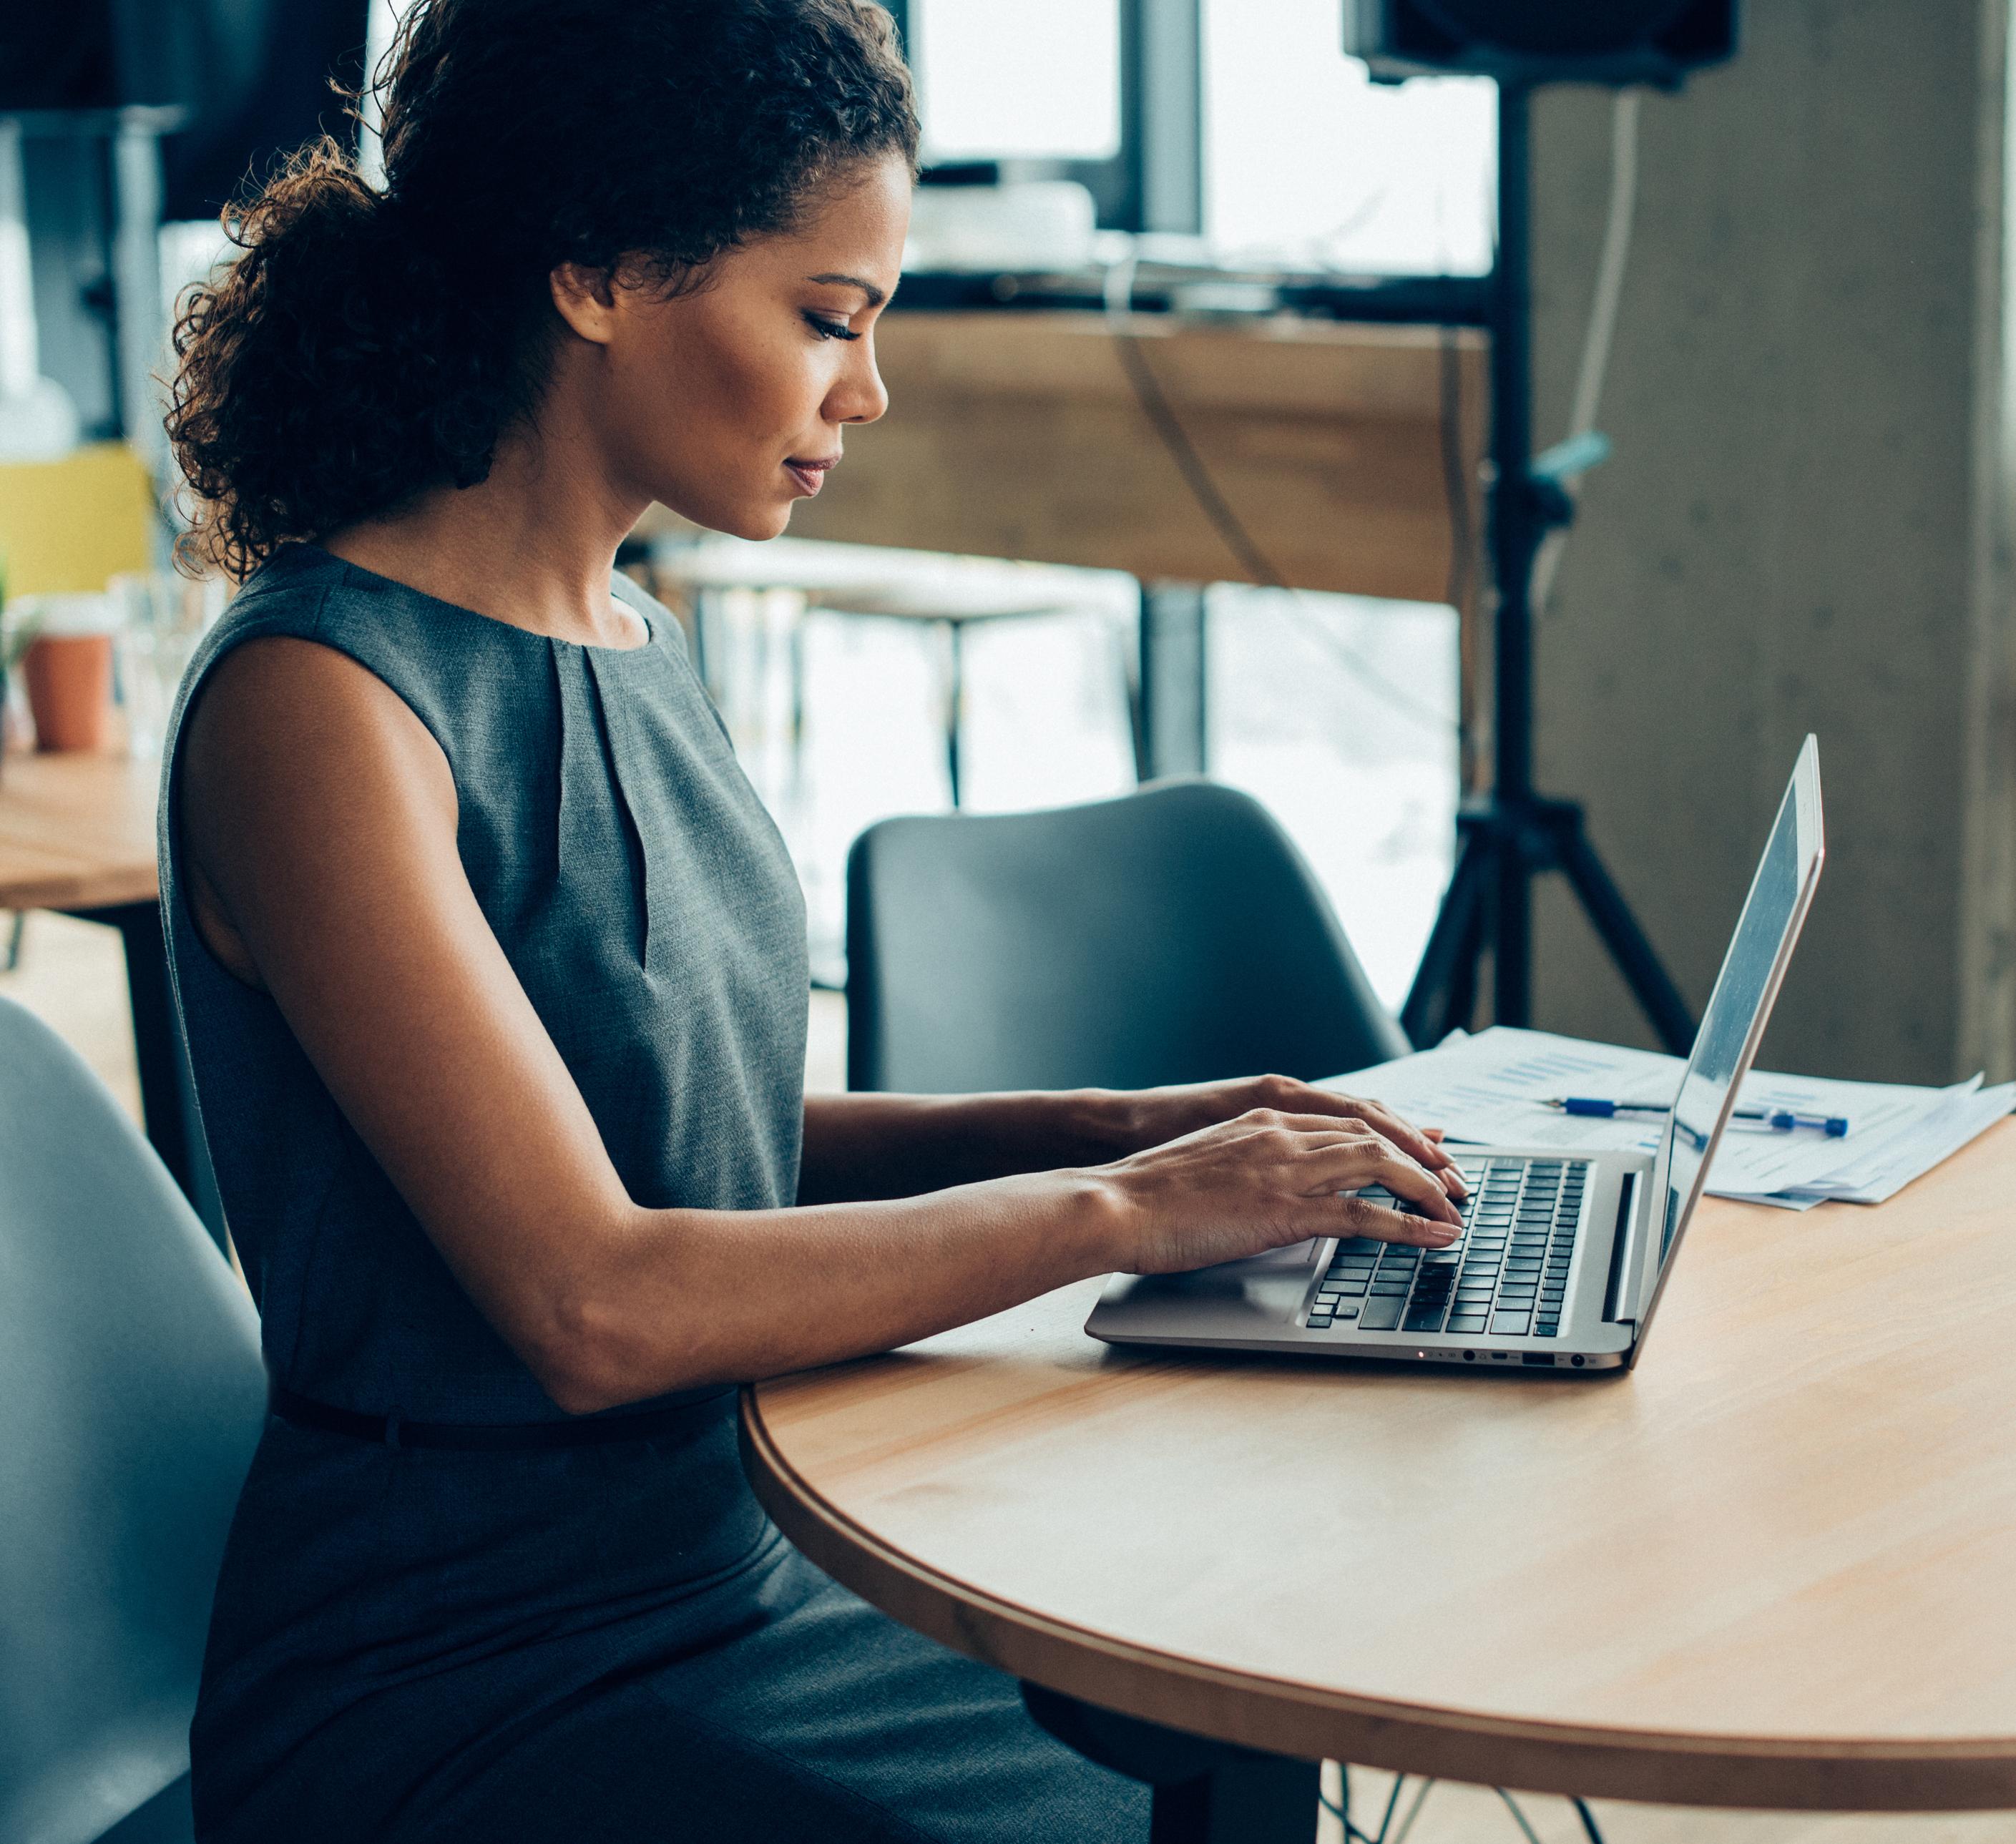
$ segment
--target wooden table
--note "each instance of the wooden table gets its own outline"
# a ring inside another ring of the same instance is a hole
[[[191,1188],[190,1159],[182,1102],[178,1040],[175,1031],[158,903],[156,820],[160,767],[157,761],[116,754],[9,753],[0,764],[0,910],[49,909],[115,926],[123,936],[145,1124],[150,1140],[185,1192]]]
[[[1328,1758],[1489,1785],[1689,1805],[1873,1811],[2016,1808],[2016,1123],[2005,1123],[1884,1207],[1823,1206],[1803,1216],[1711,1200],[1701,1208],[1640,1368],[1613,1381],[1110,1350],[1079,1330],[1099,1287],[1089,1281],[890,1356],[754,1387],[742,1403],[744,1458],[760,1497],[800,1547],[835,1576],[910,1626],[1034,1684],[1167,1727],[1302,1760]]]

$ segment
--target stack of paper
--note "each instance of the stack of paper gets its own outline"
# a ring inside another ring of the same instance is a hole
[[[1570,1116],[1543,1104],[1570,1095],[1666,1104],[1678,1093],[1683,1061],[1674,1057],[1499,1026],[1471,1037],[1458,1032],[1435,1048],[1340,1077],[1326,1085],[1384,1102],[1420,1125],[1442,1127],[1452,1139],[1507,1145],[1654,1150],[1662,1124],[1658,1116]],[[1884,1201],[2016,1108],[2016,1083],[1983,1088],[1981,1077],[1945,1088],[1831,1080],[1752,1071],[1741,1089],[1738,1105],[1847,1118],[1850,1130],[1838,1138],[1805,1128],[1784,1131],[1733,1120],[1723,1138],[1708,1178],[1715,1195],[1800,1210],[1829,1199],[1873,1204]]]

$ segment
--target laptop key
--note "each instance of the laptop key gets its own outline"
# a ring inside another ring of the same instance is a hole
[[[1486,1314],[1460,1314],[1452,1315],[1445,1328],[1450,1334],[1482,1332],[1486,1328],[1488,1321]]]
[[[1492,1335],[1524,1335],[1528,1333],[1531,1316],[1525,1310],[1496,1312],[1492,1317],[1489,1329]]]
[[[1375,1299],[1367,1303],[1358,1321],[1359,1328],[1367,1330],[1391,1330],[1397,1328],[1399,1324],[1404,1303],[1399,1299]]]

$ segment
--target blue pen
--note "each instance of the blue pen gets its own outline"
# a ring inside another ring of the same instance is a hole
[[[1787,1109],[1736,1110],[1731,1118],[1761,1123],[1775,1131],[1790,1131],[1802,1127],[1821,1131],[1829,1137],[1845,1137],[1850,1128],[1846,1117],[1805,1113]],[[1618,1115],[1639,1113],[1664,1115],[1671,1113],[1670,1105],[1620,1101],[1587,1097],[1568,1097],[1547,1100],[1543,1104],[1571,1115],[1609,1119]]]

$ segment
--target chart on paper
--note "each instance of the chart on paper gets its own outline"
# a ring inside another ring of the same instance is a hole
[[[1656,1151],[1664,1122],[1656,1113],[1603,1119],[1567,1115],[1545,1103],[1573,1095],[1664,1107],[1677,1093],[1683,1062],[1672,1055],[1496,1026],[1473,1036],[1457,1032],[1437,1048],[1337,1079],[1330,1086],[1381,1102],[1414,1121],[1467,1141],[1597,1151]],[[1978,1077],[1948,1088],[1852,1082],[1752,1071],[1740,1091],[1739,1108],[1845,1118],[1850,1127],[1843,1138],[1734,1120],[1725,1134],[1708,1175],[1708,1188],[1717,1195],[1799,1210],[1831,1198],[1878,1202],[1971,1140],[2016,1105],[2016,1084],[1984,1089]]]

